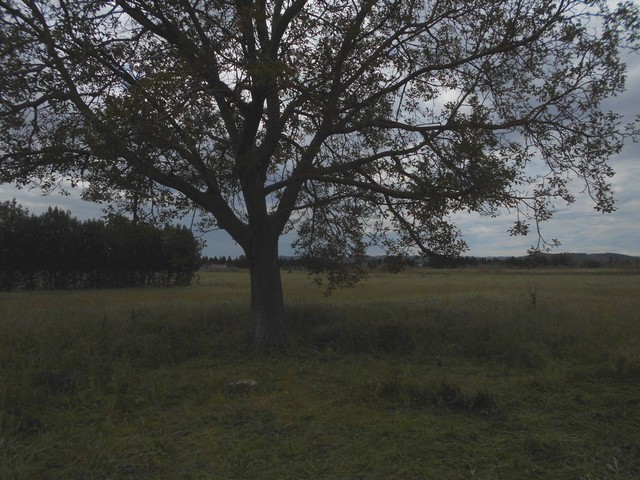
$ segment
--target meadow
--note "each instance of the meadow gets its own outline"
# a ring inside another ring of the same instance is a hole
[[[202,272],[199,283],[189,287],[113,290],[0,293],[0,479],[33,479],[535,479],[640,479],[640,272],[608,270],[413,270],[394,274],[377,272],[354,288],[337,291],[327,298],[303,272],[283,272],[290,342],[285,352],[257,354],[250,341],[247,271]]]

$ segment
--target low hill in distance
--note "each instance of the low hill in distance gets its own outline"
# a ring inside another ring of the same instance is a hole
[[[391,266],[395,265],[414,266],[427,266],[435,268],[451,268],[488,265],[529,268],[538,267],[566,267],[585,268],[624,267],[640,267],[640,256],[633,256],[616,253],[547,253],[537,252],[523,256],[490,256],[486,257],[466,256],[455,258],[437,258],[427,259],[417,256],[406,257],[384,256],[367,257],[367,264],[372,265],[383,264]]]
[[[636,266],[640,265],[640,257],[616,253],[536,253],[535,254],[518,257],[499,257],[500,260],[507,262],[510,260],[515,260],[525,262],[532,261],[543,266],[547,264],[551,266],[568,266],[589,268],[627,266]]]
[[[580,253],[569,253],[564,255],[568,255],[570,259],[577,263],[584,262],[596,262],[602,265],[617,264],[640,264],[640,257],[614,253],[598,253],[594,254]],[[555,255],[562,255],[564,254],[546,254],[552,257]]]

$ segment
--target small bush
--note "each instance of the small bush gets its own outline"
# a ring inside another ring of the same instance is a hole
[[[481,415],[490,415],[498,413],[498,403],[492,395],[486,392],[468,393],[456,385],[443,381],[435,385],[428,383],[421,383],[414,380],[403,380],[397,377],[390,380],[386,380],[379,383],[370,383],[365,387],[364,398],[368,401],[381,402],[393,408],[416,409],[434,407],[446,410]]]

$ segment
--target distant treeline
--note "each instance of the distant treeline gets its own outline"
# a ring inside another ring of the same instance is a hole
[[[33,215],[14,201],[10,202],[0,202],[0,290],[29,289],[78,289],[186,285],[190,283],[201,262],[200,255],[201,247],[190,230],[182,226],[166,226],[159,228],[147,223],[133,221],[121,216],[109,216],[106,221],[98,220],[79,221],[68,212],[53,207],[41,215]]]
[[[620,267],[640,265],[640,258],[617,254],[591,254],[561,253],[555,254],[536,252],[525,256],[515,257],[468,257],[433,259],[429,261],[428,265],[434,268],[455,268],[491,265],[518,268],[534,268],[557,267],[581,268]]]
[[[517,257],[489,257],[463,256],[455,258],[438,257],[429,259],[416,256],[401,256],[393,255],[387,256],[365,257],[351,264],[372,269],[381,269],[391,271],[397,271],[404,268],[419,267],[428,267],[438,269],[445,269],[490,266],[513,268],[537,268],[552,267],[587,268],[640,266],[640,258],[617,254],[588,254],[566,253],[552,254],[537,252],[529,255]],[[328,267],[335,263],[328,259],[311,258],[310,257],[280,257],[280,265],[284,268],[296,268],[313,270],[323,266]],[[248,261],[244,255],[233,258],[229,256],[213,257],[203,257],[202,261],[204,266],[221,266],[243,268],[248,268]]]

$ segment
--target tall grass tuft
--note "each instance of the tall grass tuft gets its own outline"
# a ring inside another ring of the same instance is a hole
[[[481,415],[496,415],[500,412],[497,400],[487,391],[469,392],[459,386],[444,380],[437,382],[426,380],[421,382],[411,379],[404,379],[395,377],[381,382],[369,383],[364,390],[363,399],[367,402],[375,404],[379,403],[393,409],[399,408],[418,409],[434,407],[448,411],[458,412]]]

